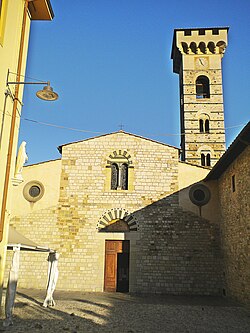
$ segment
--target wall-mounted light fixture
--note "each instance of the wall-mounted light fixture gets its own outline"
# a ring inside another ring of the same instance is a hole
[[[19,81],[15,82],[9,81],[9,77],[10,71],[8,70],[6,86],[13,85],[17,85],[21,84],[24,85],[29,84],[33,85],[36,84],[41,85],[45,85],[42,90],[37,91],[36,96],[42,100],[51,101],[57,100],[59,97],[57,93],[53,91],[53,89],[50,85],[50,81],[44,82],[45,81],[29,82]]]

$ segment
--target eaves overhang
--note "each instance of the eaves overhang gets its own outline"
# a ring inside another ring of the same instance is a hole
[[[52,20],[54,17],[54,13],[51,5],[50,0],[30,0],[28,4],[28,8],[30,13],[31,19],[32,20]]]

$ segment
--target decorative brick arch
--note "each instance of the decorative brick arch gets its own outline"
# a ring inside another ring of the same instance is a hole
[[[126,223],[128,227],[128,231],[137,231],[139,227],[136,217],[127,210],[123,208],[112,208],[104,213],[100,218],[97,224],[97,230],[100,231],[105,228],[112,224],[115,221],[121,220],[125,222]]]
[[[133,164],[132,162],[132,158],[129,152],[125,150],[120,149],[112,152],[109,156],[107,160],[107,163],[108,165],[113,163],[115,161],[120,161],[118,160],[125,161],[126,161],[129,166]]]

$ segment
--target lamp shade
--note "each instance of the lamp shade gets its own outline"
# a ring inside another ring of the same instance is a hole
[[[37,94],[37,97],[43,100],[49,101],[53,101],[58,99],[58,94],[54,92],[52,87],[51,87],[49,83],[47,84],[49,85],[45,86],[42,90],[37,91],[36,96]]]

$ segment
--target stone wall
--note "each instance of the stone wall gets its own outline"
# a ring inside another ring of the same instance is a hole
[[[111,134],[63,146],[62,151],[60,193],[58,204],[46,208],[29,210],[12,218],[12,223],[16,229],[40,245],[46,245],[60,252],[58,289],[70,290],[103,291],[104,281],[105,240],[130,240],[130,292],[170,293],[175,294],[219,294],[221,289],[220,278],[220,256],[217,230],[215,225],[190,212],[184,211],[179,205],[179,177],[181,177],[178,159],[178,149],[149,140],[122,132]],[[31,254],[22,252],[19,287],[45,288],[46,280],[46,254]],[[128,177],[133,186],[128,186],[128,190],[112,190],[107,185],[107,178],[110,171],[109,162],[113,155],[120,154],[128,156],[130,169]],[[133,228],[128,232],[99,232],[100,220],[122,213],[133,219]],[[199,173],[194,166],[198,181]]]
[[[249,241],[250,237],[250,206],[249,202],[250,194],[250,175],[249,171],[250,159],[250,147],[248,146],[238,157],[223,174],[219,180],[219,189],[221,209],[222,219],[221,224],[222,246],[224,258],[225,291],[227,295],[249,304],[250,302],[250,245]],[[232,180],[233,175],[235,178],[235,191],[233,191]]]
[[[213,166],[219,159],[225,151],[225,140],[224,119],[223,102],[222,81],[221,70],[216,68],[215,69],[203,70],[187,70],[183,71],[183,105],[184,127],[183,131],[185,134],[185,151],[186,161],[200,165],[201,163],[201,152],[209,152],[211,156],[211,166]],[[210,81],[210,98],[206,98],[196,99],[196,80],[199,75],[204,75],[208,77]],[[202,118],[202,115],[206,115],[209,120],[209,133],[199,133],[199,119]],[[216,57],[220,57],[217,55],[210,55],[209,58]]]

